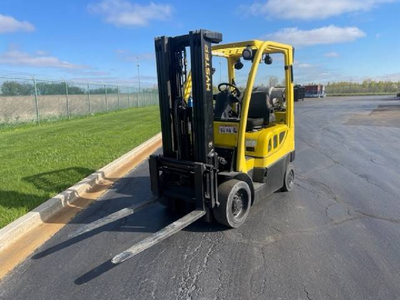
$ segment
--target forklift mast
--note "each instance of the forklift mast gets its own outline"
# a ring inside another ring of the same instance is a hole
[[[222,39],[222,34],[205,30],[190,31],[189,34],[175,37],[160,37],[155,39],[155,44],[158,80],[163,150],[163,156],[169,158],[176,158],[181,160],[213,164],[214,158],[213,121],[213,96],[211,43],[219,43]],[[184,99],[184,85],[187,81],[188,73],[187,50],[190,54],[190,64],[192,72],[192,98],[188,104]]]
[[[194,203],[196,208],[203,210],[214,207],[217,200],[217,180],[218,156],[215,151],[213,131],[213,96],[212,73],[212,58],[211,47],[212,43],[220,43],[223,34],[206,30],[198,30],[182,36],[170,37],[163,36],[155,39],[155,46],[158,82],[163,151],[162,155],[154,155],[150,157],[151,188],[154,193],[163,199],[165,205],[170,206],[167,202],[170,200],[181,199]],[[184,100],[184,89],[189,77],[188,63],[190,65],[191,73],[192,95],[188,99]],[[186,58],[190,55],[190,61]]]

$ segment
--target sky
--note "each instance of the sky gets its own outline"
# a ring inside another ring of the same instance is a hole
[[[154,37],[165,35],[170,36],[182,35],[197,29],[207,29],[223,33],[223,42],[230,42],[255,39],[270,40],[291,44],[296,48],[294,70],[296,83],[325,83],[335,81],[347,81],[360,82],[366,79],[400,81],[400,0],[303,0],[223,1],[219,0],[187,1],[170,0],[166,1],[112,0],[31,0],[0,0],[0,76],[31,76],[55,80],[62,79],[80,82],[99,82],[138,85],[138,63],[142,87],[156,85],[156,72],[154,54]]]

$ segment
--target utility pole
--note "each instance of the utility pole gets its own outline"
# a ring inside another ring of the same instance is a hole
[[[138,91],[140,94],[141,89],[140,84],[140,68],[139,57],[137,57],[137,61],[138,61],[137,65],[138,77]]]

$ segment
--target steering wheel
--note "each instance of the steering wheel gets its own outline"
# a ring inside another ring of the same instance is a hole
[[[234,97],[239,98],[241,95],[241,93],[238,87],[237,88],[234,84],[228,83],[221,83],[218,85],[218,89],[220,92],[224,92],[226,91],[233,95]],[[231,91],[228,90],[228,86],[234,89]],[[220,88],[224,86],[226,87],[223,89]]]

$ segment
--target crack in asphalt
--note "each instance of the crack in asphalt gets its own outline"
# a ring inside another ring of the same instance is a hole
[[[319,148],[299,137],[298,138],[298,139],[310,147],[319,152],[326,157],[336,164],[337,164],[344,168],[353,174],[365,180],[370,184],[371,184],[385,192],[393,195],[392,191],[384,188],[373,180],[371,180],[369,176],[364,174],[360,174],[356,172],[352,169],[348,167],[348,166],[336,160],[326,153]],[[329,131],[333,132],[332,130]]]
[[[308,300],[312,300],[313,299],[309,296],[309,292],[307,291],[305,285],[304,287],[304,291]]]
[[[222,268],[221,268],[223,263],[220,257],[218,257],[218,265],[217,269],[218,273],[218,281],[219,283],[215,295],[216,293],[214,300],[219,300],[219,296],[218,296],[221,289],[223,285],[222,277],[223,273]]]
[[[153,259],[149,262],[146,262],[142,268],[140,268],[146,275],[146,270],[151,270],[150,266],[155,265],[159,262],[161,255],[165,253],[167,249],[165,246],[161,251],[157,251],[157,255],[155,255]],[[145,290],[144,289],[143,285],[149,282],[153,285],[153,288],[151,292],[152,299],[156,299],[155,294],[155,293],[157,289],[157,283],[153,280],[149,280],[147,274],[146,277],[139,282],[139,291]],[[130,278],[126,278],[125,282],[125,286],[131,284],[131,280]]]
[[[323,183],[313,179],[310,178],[306,179],[300,179],[300,181],[306,182],[311,181],[311,183],[318,184],[331,194],[333,200],[338,204],[343,205],[347,213],[350,217],[346,219],[341,221],[337,221],[331,218],[328,211],[329,207],[333,205],[333,203],[328,204],[325,208],[324,213],[334,224],[339,225],[351,220],[354,220],[364,218],[371,218],[386,221],[395,224],[400,224],[400,220],[398,219],[390,218],[379,216],[375,214],[367,213],[353,207],[346,203],[338,197],[334,193],[330,187]],[[300,188],[303,188],[308,191],[319,196],[319,194],[317,190],[310,189],[303,186],[297,183]],[[329,196],[328,199],[332,199]]]
[[[313,189],[313,185],[317,185],[321,188],[322,192],[325,191],[327,199],[332,200],[336,203],[339,204],[343,205],[347,208],[350,208],[350,206],[338,197],[333,191],[331,187],[320,181],[316,180],[312,178],[304,178],[300,176],[297,177],[300,182],[311,184],[311,188],[307,188],[297,183],[298,186],[318,196],[317,197],[317,198],[321,199],[321,191],[317,190],[318,189]]]
[[[365,218],[371,218],[389,222],[395,224],[400,224],[400,220],[394,219],[390,219],[369,214],[362,213],[364,214],[359,213],[358,215],[352,215],[351,217],[338,221],[334,220],[329,223],[322,226],[318,226],[301,229],[296,230],[284,233],[274,234],[269,236],[263,240],[259,241],[252,239],[245,239],[235,238],[233,239],[235,242],[253,246],[262,249],[271,245],[285,238],[289,238],[300,235],[314,235],[319,234],[324,231],[329,230],[337,226],[340,226],[351,221],[359,220]]]
[[[396,219],[384,217],[378,216],[374,214],[366,213],[359,210],[355,210],[355,212],[360,214],[364,217],[380,220],[389,222],[395,224],[400,224],[400,219]]]
[[[312,300],[309,293],[308,292],[305,286],[304,287],[304,291],[306,294],[306,296],[308,300]]]
[[[400,164],[400,160],[394,159],[396,158],[386,156],[384,152],[378,152],[373,149],[368,149],[371,151],[375,153],[376,154],[380,155],[389,160],[393,161],[397,164]],[[396,143],[398,143],[397,141]]]
[[[204,233],[199,244],[192,252],[184,254],[184,260],[185,262],[189,256],[191,258],[186,262],[187,267],[186,270],[183,274],[181,280],[179,291],[179,299],[188,299],[197,298],[192,294],[196,293],[198,294],[202,292],[202,288],[198,286],[197,282],[201,275],[208,267],[209,261],[216,249],[219,243],[221,238],[213,239],[210,233]],[[203,243],[209,245],[201,264],[196,264],[196,268],[193,270],[192,266],[192,262],[196,259],[203,248]],[[186,248],[190,249],[191,247]],[[222,281],[220,284],[222,285]]]

